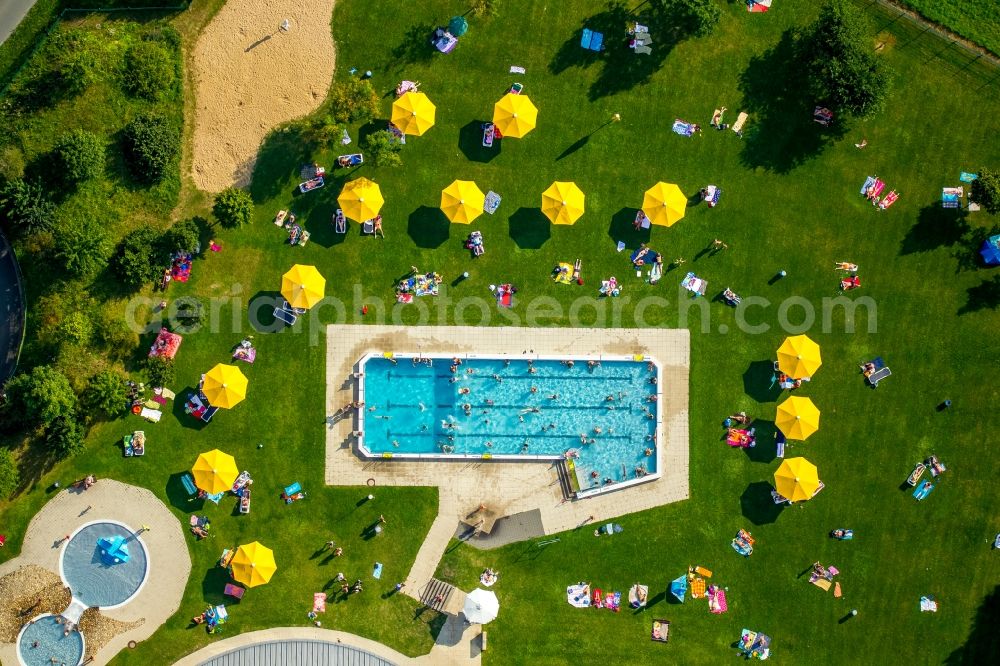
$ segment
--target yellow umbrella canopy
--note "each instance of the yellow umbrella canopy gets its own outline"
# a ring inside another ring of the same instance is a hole
[[[521,138],[535,128],[537,120],[537,109],[527,96],[508,93],[499,101],[495,105],[493,121],[502,136],[507,137]]]
[[[214,494],[230,490],[238,474],[238,469],[232,456],[217,449],[200,454],[192,468],[192,473],[197,487],[207,493]]]
[[[454,223],[468,224],[474,219],[483,213],[485,200],[485,196],[475,183],[471,181],[456,180],[442,191],[440,208],[448,219]]]
[[[777,492],[793,502],[807,500],[813,497],[820,485],[817,467],[803,457],[784,459],[774,475],[775,484]]]
[[[281,293],[291,306],[298,308],[310,308],[317,304],[325,296],[325,279],[314,266],[296,264],[287,272],[282,277]]]
[[[201,390],[212,406],[223,408],[231,408],[246,398],[248,380],[236,366],[219,363],[205,374]]]
[[[653,225],[665,226],[670,227],[685,216],[687,198],[676,184],[669,184],[661,181],[645,192],[642,206],[642,210]]]
[[[777,350],[778,367],[781,372],[793,378],[811,377],[822,363],[819,345],[806,335],[788,336]]]
[[[572,182],[564,182],[556,181],[542,194],[542,211],[553,224],[561,224],[570,225],[575,223],[584,213],[584,204],[585,194]]]
[[[249,544],[240,545],[232,559],[231,566],[234,579],[250,588],[267,583],[271,579],[277,568],[272,550],[255,541]]]
[[[797,440],[804,440],[819,429],[820,411],[808,397],[791,397],[778,406],[775,422],[777,426],[787,438]]]
[[[346,217],[362,222],[372,219],[377,216],[384,203],[384,199],[378,185],[367,178],[359,178],[346,183],[338,199],[338,203]]]
[[[396,100],[392,106],[391,120],[403,133],[417,136],[421,135],[434,125],[436,107],[423,92],[407,92]]]

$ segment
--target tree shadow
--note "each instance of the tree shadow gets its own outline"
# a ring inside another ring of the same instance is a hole
[[[540,208],[534,208],[520,207],[509,219],[509,235],[518,247],[522,249],[539,249],[551,238],[551,225],[549,221],[542,213]]]
[[[994,275],[993,277],[982,281],[979,285],[971,287],[967,290],[967,298],[966,303],[956,312],[961,315],[988,309],[996,309],[1000,303],[1000,275]]]
[[[435,50],[430,43],[430,39],[435,28],[433,24],[418,24],[410,27],[405,34],[402,42],[391,49],[391,71],[400,71],[406,65],[429,60],[435,55]]]
[[[996,663],[1000,658],[1000,638],[996,630],[1000,623],[1000,585],[998,585],[984,598],[977,611],[972,624],[972,628],[964,644],[949,655],[944,662],[947,666],[960,666],[968,664],[975,664]]]
[[[265,138],[257,157],[250,183],[249,191],[255,204],[260,204],[281,194],[282,188],[290,177],[298,174],[298,166],[309,160],[312,153],[312,146],[294,129],[284,128],[272,132]]]
[[[821,153],[827,145],[842,137],[848,130],[846,123],[839,120],[826,127],[813,122],[814,101],[808,93],[808,73],[801,68],[799,53],[804,46],[799,45],[793,31],[787,30],[775,46],[763,54],[753,57],[740,77],[739,88],[743,95],[743,108],[750,115],[740,161],[749,168],[762,168],[779,173],[786,173]]]
[[[950,247],[962,241],[963,237],[970,232],[968,217],[965,212],[942,208],[940,203],[933,203],[922,207],[917,216],[917,221],[909,230],[901,242],[900,255],[906,255],[933,250],[942,247]]]
[[[756,446],[749,448],[745,448],[744,451],[751,462],[760,463],[769,463],[776,459],[777,455],[777,447],[775,434],[777,430],[774,422],[765,420],[754,420],[752,426],[755,430],[755,438]]]
[[[776,381],[771,378],[775,376],[774,361],[765,359],[751,362],[743,375],[744,392],[759,403],[775,402],[782,392]]]
[[[471,161],[487,163],[499,156],[502,150],[502,139],[495,139],[492,147],[487,148],[482,145],[483,135],[483,125],[485,121],[473,120],[462,127],[459,131],[459,147],[465,157]]]
[[[448,240],[450,233],[450,223],[440,209],[428,206],[420,206],[409,215],[407,231],[417,247],[424,248],[438,248]]]
[[[633,207],[625,207],[616,212],[612,217],[608,229],[608,235],[615,244],[620,241],[625,243],[627,248],[637,247],[642,243],[648,243],[651,237],[651,228],[641,229],[636,229],[634,225],[637,209]]]
[[[984,261],[980,251],[983,245],[990,237],[1000,234],[1000,226],[986,227],[973,227],[969,224],[970,228],[956,247],[953,256],[957,263],[956,272],[972,270],[978,270],[984,267],[990,267]]]
[[[785,504],[775,504],[771,495],[772,487],[768,482],[759,481],[750,484],[741,496],[740,501],[742,515],[756,525],[761,525],[774,523],[783,511]]]

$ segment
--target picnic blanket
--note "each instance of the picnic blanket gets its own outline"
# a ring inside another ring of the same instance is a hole
[[[571,264],[564,262],[560,262],[557,267],[553,272],[552,278],[556,283],[565,284],[572,284],[572,277],[573,267]]]
[[[612,592],[608,592],[605,597],[603,603],[604,607],[616,612],[620,611],[620,603],[622,595],[621,591],[616,591]]]
[[[372,575],[376,579],[380,579],[382,574],[383,568],[383,564],[380,562],[375,562]]]
[[[692,598],[704,598],[706,595],[706,580],[700,577],[696,577],[691,583],[690,590]]]
[[[170,359],[174,358],[179,347],[183,339],[180,335],[171,332],[165,328],[161,328],[154,342],[150,348],[149,357],[162,357]]]
[[[679,135],[689,137],[693,135],[697,129],[697,125],[692,123],[688,123],[678,118],[674,122],[671,130]]]
[[[590,589],[589,585],[584,584],[568,585],[566,593],[568,603],[573,606],[579,608],[587,608],[591,606]]]
[[[709,611],[714,614],[722,614],[727,612],[728,608],[725,590],[715,585],[712,590],[708,595]]]
[[[632,253],[631,258],[632,263],[637,267],[655,263],[660,254],[647,247],[641,247]]]
[[[831,581],[825,578],[819,577],[810,580],[811,583],[825,591],[829,591],[832,585]]]
[[[317,613],[321,613],[325,612],[326,608],[326,602],[327,598],[325,593],[321,592],[314,593],[313,612]]]
[[[978,174],[966,172],[962,171],[960,175],[960,181],[963,182],[970,183],[978,178]]]
[[[707,281],[697,277],[693,272],[689,272],[681,282],[682,287],[698,295],[704,295],[707,288]]]

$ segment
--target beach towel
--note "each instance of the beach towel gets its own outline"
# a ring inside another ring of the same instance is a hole
[[[584,608],[590,607],[591,603],[590,594],[590,586],[582,584],[572,585],[567,587],[567,602],[574,607]]]
[[[697,577],[691,582],[690,589],[692,598],[704,598],[706,595],[706,582],[703,578]]]
[[[921,612],[936,612],[938,608],[938,605],[934,598],[929,596],[922,596],[920,599],[920,608]]]
[[[918,501],[920,501],[928,496],[935,486],[929,480],[920,485],[916,488],[912,495]]]
[[[694,134],[696,125],[692,123],[688,123],[680,119],[675,119],[671,130],[679,135],[689,137]]]
[[[721,588],[715,587],[714,599],[711,595],[709,598],[709,608],[711,613],[716,614],[722,614],[727,612],[728,608],[725,590]]]
[[[557,270],[553,272],[553,280],[558,283],[563,284],[570,284],[572,281],[572,276],[573,266],[568,263],[560,262]]]
[[[838,581],[834,586],[834,593],[833,593],[835,598],[841,598],[842,596],[841,584]]]
[[[960,181],[970,183],[978,178],[978,174],[966,172],[962,171],[960,175]]]
[[[508,308],[513,308],[513,294],[508,291],[503,291],[497,294],[497,302],[499,307]]]
[[[321,592],[314,593],[313,613],[325,613],[326,607],[326,602],[327,598],[325,593]]]
[[[510,66],[510,73],[523,74],[525,74],[525,68],[521,66]]]
[[[860,194],[863,196],[867,195],[869,188],[876,184],[876,178],[870,176],[866,178],[866,179],[861,189],[860,190]]]
[[[383,568],[383,564],[380,562],[376,562],[374,566],[372,577],[376,579],[380,579],[382,574]]]
[[[825,591],[829,591],[832,585],[832,582],[824,578],[820,577],[815,578],[810,580],[811,583]]]

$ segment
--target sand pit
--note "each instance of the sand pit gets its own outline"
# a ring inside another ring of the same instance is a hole
[[[228,0],[199,37],[193,53],[193,71],[195,91],[192,173],[195,184],[205,191],[216,192],[232,185],[245,185],[249,182],[258,150],[263,139],[274,127],[315,110],[325,98],[333,76],[335,53],[331,32],[331,23],[334,0]],[[285,18],[289,20],[290,30],[280,30]]]

